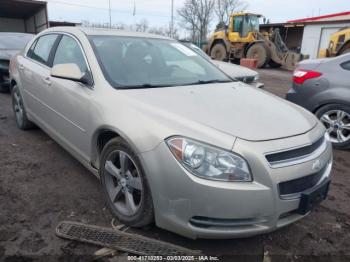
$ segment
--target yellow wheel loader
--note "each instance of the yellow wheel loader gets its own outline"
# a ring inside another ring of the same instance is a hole
[[[331,35],[329,45],[327,49],[324,49],[320,51],[319,56],[320,58],[327,57],[332,57],[340,55],[347,53],[350,53],[350,27],[348,28],[344,28],[335,33]]]
[[[228,26],[218,30],[210,36],[206,50],[208,54],[214,59],[224,61],[229,61],[233,62],[243,58],[247,58],[256,59],[258,68],[262,68],[268,65],[274,68],[282,66],[288,69],[294,69],[295,65],[304,57],[302,55],[295,52],[291,52],[283,41],[278,29],[268,32],[261,33],[259,30],[259,19],[261,15],[249,13],[235,13],[230,16],[230,22]]]

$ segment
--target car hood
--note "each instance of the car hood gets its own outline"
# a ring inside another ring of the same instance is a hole
[[[15,55],[20,52],[20,50],[4,49],[0,49],[0,59],[9,60]]]
[[[128,97],[133,100],[133,106],[137,107],[140,112],[153,115],[156,119],[163,119],[166,115],[168,124],[174,122],[174,126],[182,126],[175,122],[186,123],[188,125],[198,126],[198,124],[203,128],[211,128],[242,139],[253,141],[263,141],[289,137],[305,133],[312,129],[317,123],[316,118],[310,113],[300,107],[286,101],[262,90],[258,90],[242,83],[238,82],[230,82],[232,83],[200,85],[190,86],[132,90],[123,90]],[[175,130],[180,135],[186,133],[186,130]]]
[[[235,78],[248,77],[253,77],[259,74],[255,71],[245,67],[234,64],[221,61],[213,60],[212,61],[213,63],[225,73],[231,77]]]

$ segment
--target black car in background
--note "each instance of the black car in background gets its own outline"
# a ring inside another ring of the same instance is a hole
[[[14,55],[21,51],[26,45],[35,35],[30,34],[20,33],[0,33],[0,92],[9,92],[9,64],[12,57]]]
[[[320,59],[310,60],[306,60],[299,63],[294,73],[292,89],[288,93],[286,99],[299,105],[307,109],[316,115],[325,126],[329,134],[334,147],[340,149],[345,149],[350,148],[350,53],[333,58]]]

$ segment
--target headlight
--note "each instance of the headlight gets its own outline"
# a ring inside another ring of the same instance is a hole
[[[257,74],[254,78],[254,82],[258,82],[259,80],[259,74]]]
[[[188,170],[195,175],[202,178],[207,179],[221,181],[244,182],[251,182],[252,178],[248,163],[240,156],[234,153],[226,151],[222,149],[210,146],[187,138],[177,137],[173,137],[166,140],[166,142],[170,150],[178,161]]]

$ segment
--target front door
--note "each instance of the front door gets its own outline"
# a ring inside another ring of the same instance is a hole
[[[54,77],[50,76],[50,86],[46,90],[46,103],[51,106],[50,120],[50,124],[52,128],[61,141],[77,153],[83,160],[88,161],[90,152],[91,144],[90,138],[92,131],[92,121],[90,111],[92,108],[93,101],[92,97],[94,92],[92,87],[78,82]],[[58,45],[53,58],[53,66],[60,64],[77,64],[81,71],[87,74],[91,74],[82,48],[79,42],[71,36],[67,35],[63,35]]]

